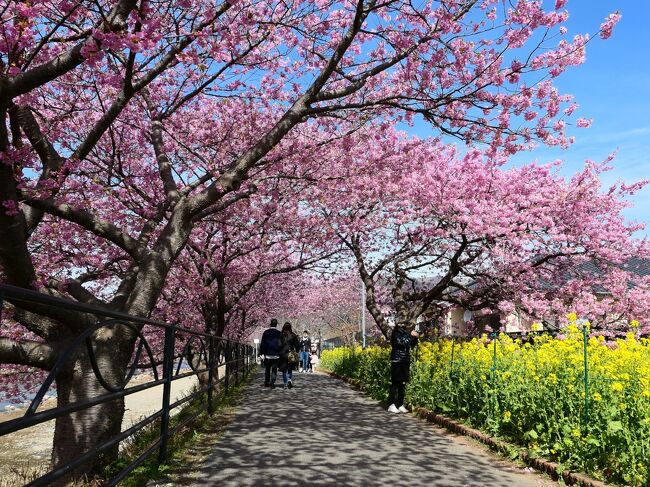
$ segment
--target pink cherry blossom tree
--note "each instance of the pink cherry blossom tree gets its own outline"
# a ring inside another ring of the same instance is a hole
[[[296,298],[298,306],[290,316],[292,320],[315,335],[319,333],[323,339],[342,337],[349,343],[353,342],[360,328],[360,295],[361,285],[360,280],[356,274],[345,274],[327,277],[306,275]]]
[[[205,298],[201,301],[201,313],[204,319],[206,331],[221,336],[227,328],[231,312],[248,293],[256,293],[256,284],[270,276],[280,276],[299,271],[313,269],[339,252],[341,244],[335,239],[331,239],[321,221],[303,209],[301,205],[301,192],[309,188],[312,183],[284,175],[272,180],[260,181],[256,194],[233,205],[204,223],[200,229],[192,236],[186,249],[187,261],[185,268],[190,276],[197,276]]]
[[[144,316],[153,312],[172,268],[198,225],[256,191],[254,179],[277,171],[277,165],[291,158],[306,171],[316,162],[310,153],[334,140],[355,141],[349,136],[375,120],[379,126],[424,117],[437,133],[444,132],[470,143],[485,144],[491,156],[523,150],[535,142],[568,146],[565,128],[576,108],[569,96],[558,93],[551,79],[584,60],[587,35],[566,39],[564,4],[545,10],[539,2],[520,0],[513,9],[494,0],[440,1],[416,7],[409,1],[330,2],[321,0],[290,2],[185,0],[181,2],[120,1],[64,2],[0,2],[3,26],[0,36],[0,128],[0,264],[3,280],[12,284]],[[13,319],[26,333],[3,333],[0,343],[0,362],[49,370],[69,339],[91,325],[89,317],[44,307],[13,310]],[[122,400],[74,413],[56,422],[52,464],[63,464],[119,431],[124,408]],[[109,380],[120,382],[132,353],[136,335],[107,330],[95,337],[99,363]],[[87,356],[79,355],[57,379],[60,407],[104,392],[92,375]],[[70,477],[98,472],[117,452],[117,448],[69,473]],[[601,37],[608,37],[617,18],[611,16],[601,28]]]
[[[452,303],[473,310],[491,309],[512,312],[516,307],[532,317],[553,319],[573,310],[605,326],[608,321],[646,319],[648,299],[638,299],[649,292],[649,281],[625,270],[626,263],[650,255],[647,241],[632,238],[640,225],[625,222],[620,211],[627,206],[625,196],[645,183],[630,187],[620,184],[602,191],[599,177],[607,165],[587,162],[583,171],[567,181],[558,175],[556,165],[539,166],[534,164],[506,170],[500,161],[486,159],[485,154],[474,149],[460,156],[455,148],[431,141],[394,141],[392,146],[381,140],[385,171],[380,174],[374,161],[359,162],[355,196],[341,203],[336,187],[331,187],[317,203],[354,257],[359,274],[367,288],[367,308],[384,334],[388,333],[389,317],[412,326],[424,314],[441,312]]]

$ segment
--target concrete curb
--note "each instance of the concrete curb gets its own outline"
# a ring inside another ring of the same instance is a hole
[[[422,407],[413,407],[412,412],[422,418],[445,428],[453,432],[467,436],[479,441],[500,453],[510,452],[512,448],[522,448],[495,438],[479,430],[469,427],[449,418]],[[607,487],[607,484],[589,477],[584,474],[567,470],[561,471],[559,464],[539,457],[533,457],[529,451],[524,450],[519,453],[518,458],[534,469],[545,473],[555,480],[561,479],[568,485],[576,485],[582,487]],[[365,390],[363,383],[359,380],[340,375],[335,373],[320,369],[324,373],[349,384],[361,391]]]

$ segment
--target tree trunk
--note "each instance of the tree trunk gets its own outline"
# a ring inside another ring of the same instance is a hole
[[[201,311],[204,321],[204,332],[218,337],[222,337],[226,326],[226,318],[225,277],[223,273],[219,272],[216,277],[217,287],[217,295],[206,301],[201,305]],[[202,373],[198,375],[199,384],[203,387],[208,385],[208,373]],[[219,352],[224,348],[220,345],[215,347],[215,354],[218,358]],[[219,391],[218,384],[215,380],[215,390]],[[201,364],[201,368],[205,368],[208,364]],[[228,363],[225,370],[229,370]]]
[[[184,246],[192,228],[191,216],[187,211],[187,206],[179,203],[149,256],[139,263],[139,272],[124,304],[119,310],[135,316],[148,316],[155,306],[170,268],[178,254]],[[119,399],[60,417],[56,419],[51,465],[54,470],[72,461],[120,433],[124,410],[124,399]],[[123,382],[134,349],[135,337],[127,327],[118,326],[111,328],[101,328],[92,338],[99,369],[108,384],[115,387]],[[79,351],[57,378],[57,407],[64,407],[70,404],[86,401],[108,392],[95,377],[86,349]],[[51,485],[62,486],[73,480],[84,478],[92,479],[95,475],[102,475],[106,466],[117,458],[119,445],[114,445],[95,457],[72,469]]]
[[[58,418],[55,423],[54,441],[50,466],[55,469],[68,463],[120,433],[124,410],[124,398],[88,408]],[[57,407],[64,407],[70,404],[86,401],[109,392],[98,381],[93,371],[88,354],[84,349],[57,378]],[[118,386],[124,379],[133,347],[132,339],[116,336],[115,330],[106,331],[102,330],[103,339],[109,334],[109,339],[96,343],[95,354],[99,370],[107,383],[112,387]],[[83,479],[91,480],[94,476],[103,475],[105,466],[117,459],[119,444],[116,444],[95,457],[69,471],[52,485],[63,486],[72,480]]]

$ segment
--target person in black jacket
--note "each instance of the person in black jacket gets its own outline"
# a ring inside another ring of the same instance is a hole
[[[410,351],[417,343],[419,335],[415,330],[410,332],[407,329],[403,324],[397,324],[393,330],[391,337],[391,383],[389,391],[389,406],[388,411],[395,413],[405,413],[409,411],[403,405],[404,399],[405,384],[409,379],[410,357]]]
[[[282,372],[283,376],[284,387],[290,389],[292,388],[292,373],[294,369],[298,364],[298,352],[300,349],[300,343],[298,338],[292,331],[291,323],[286,322],[283,327],[281,337],[281,348],[278,368]],[[291,355],[295,355],[296,360],[292,360]]]
[[[309,361],[311,350],[311,341],[307,330],[305,330],[301,339],[300,340],[300,372],[307,372],[309,368]]]
[[[282,343],[282,334],[277,328],[278,322],[275,318],[271,320],[270,327],[263,333],[260,345],[260,355],[264,357],[265,371],[265,379],[264,386],[267,387],[274,388],[277,375],[278,365]]]

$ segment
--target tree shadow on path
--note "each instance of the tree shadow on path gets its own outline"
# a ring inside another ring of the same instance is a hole
[[[260,376],[247,387],[233,423],[213,448],[207,460],[193,479],[193,486],[315,486],[463,486],[478,485],[501,486],[527,486],[556,485],[536,474],[528,473],[513,467],[480,448],[451,435],[443,434],[436,428],[412,416],[388,413],[376,402],[337,380],[321,374],[296,374],[294,378],[295,387],[291,390],[262,388]]]

